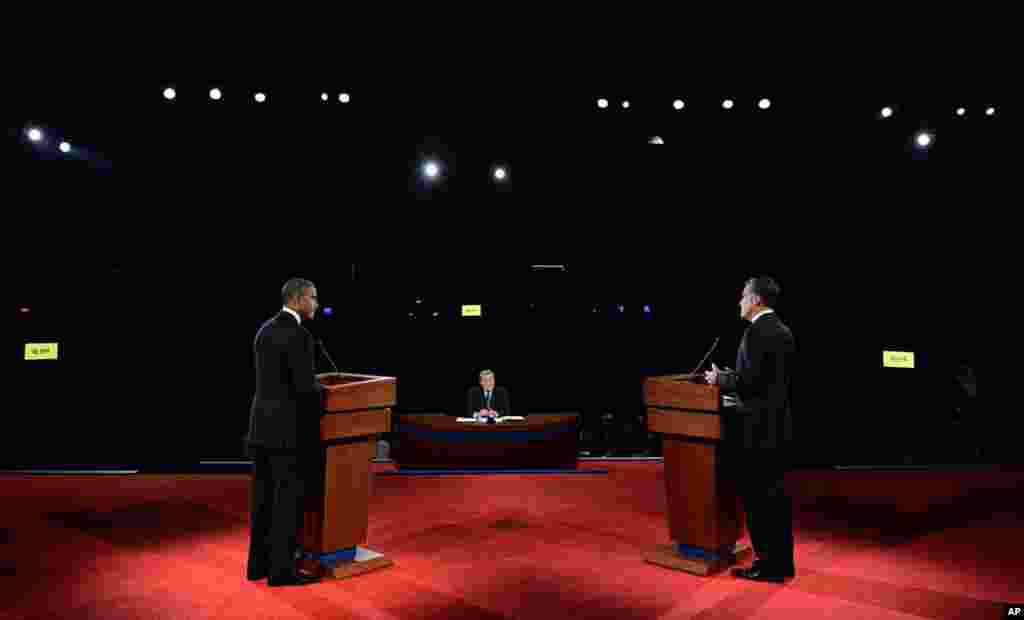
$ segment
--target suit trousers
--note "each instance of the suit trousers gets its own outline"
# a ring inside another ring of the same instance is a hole
[[[284,578],[294,575],[297,571],[295,554],[297,547],[298,529],[302,513],[302,502],[304,491],[303,479],[300,469],[300,458],[295,454],[258,451],[253,454],[254,460],[251,499],[250,543],[247,572],[250,577],[268,576],[272,578]]]
[[[743,501],[747,528],[755,554],[760,562],[772,569],[788,570],[794,567],[794,544],[792,522],[792,500],[785,489],[784,478],[787,468],[787,460],[782,450],[754,449],[739,450],[734,474],[738,491]]]

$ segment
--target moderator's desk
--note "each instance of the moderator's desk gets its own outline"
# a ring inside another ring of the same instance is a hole
[[[525,422],[509,422],[497,424],[459,423],[455,417],[443,415],[401,415],[395,428],[397,443],[390,455],[399,469],[502,469],[506,468],[525,469],[556,468],[573,469],[577,467],[579,424],[579,414],[552,414],[548,415],[527,415]]]

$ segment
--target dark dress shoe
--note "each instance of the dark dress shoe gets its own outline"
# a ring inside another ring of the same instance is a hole
[[[776,571],[772,569],[772,566],[759,559],[755,559],[750,569],[756,569],[767,572],[781,572],[786,577],[795,577],[795,566],[791,564],[780,571]]]
[[[268,586],[272,587],[285,586],[298,586],[307,585],[319,582],[321,579],[315,575],[305,574],[298,574],[294,575],[289,575],[281,577],[270,577],[268,580]]]
[[[783,571],[772,570],[762,567],[753,566],[749,568],[738,568],[732,570],[732,574],[736,577],[755,581],[775,583],[783,583],[787,574]]]

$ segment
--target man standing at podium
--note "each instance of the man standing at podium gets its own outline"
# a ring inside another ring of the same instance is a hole
[[[286,282],[282,289],[283,306],[280,312],[261,326],[254,340],[256,385],[247,440],[249,451],[254,460],[251,506],[251,537],[246,576],[251,580],[267,579],[270,586],[309,584],[319,579],[297,572],[297,535],[302,509],[304,470],[303,453],[316,449],[319,436],[320,400],[321,387],[313,372],[314,338],[301,322],[312,319],[318,307],[316,288],[311,281],[295,278]]]
[[[726,414],[727,446],[733,457],[733,469],[746,512],[748,532],[757,558],[752,567],[733,569],[734,576],[747,579],[780,583],[795,573],[792,525],[792,502],[784,487],[787,458],[785,442],[791,439],[791,380],[795,343],[792,333],[773,310],[781,292],[776,282],[767,276],[746,281],[739,304],[741,317],[751,323],[744,334],[737,354],[735,371],[722,371],[716,366],[704,374],[708,384],[719,384],[724,392],[736,392],[738,400],[735,410]]]
[[[480,386],[471,388],[467,393],[467,417],[482,418],[484,419],[511,415],[511,411],[508,391],[504,387],[496,386],[494,373],[490,370],[482,370],[479,376]]]

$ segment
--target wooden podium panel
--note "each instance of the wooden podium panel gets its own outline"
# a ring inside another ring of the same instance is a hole
[[[320,423],[320,443],[317,454],[306,455],[311,468],[309,477],[313,487],[306,494],[304,516],[299,537],[303,551],[302,568],[320,576],[344,578],[389,566],[393,563],[381,554],[361,546],[368,540],[369,498],[372,491],[371,461],[375,453],[377,435],[390,430],[396,391],[396,378],[339,373],[326,373],[317,376],[323,386],[324,413]]]
[[[574,469],[578,466],[579,415],[573,414],[527,415],[525,420],[492,424],[462,423],[452,416],[439,415],[402,415],[396,428],[399,437],[391,455],[397,467],[404,470],[421,469]]]
[[[660,546],[645,557],[648,562],[701,575],[707,575],[724,569],[734,562],[749,546],[736,544],[743,532],[739,499],[734,480],[729,476],[727,463],[723,463],[723,446],[726,436],[721,414],[719,386],[695,383],[691,374],[645,378],[643,387],[649,431],[662,433],[669,532],[673,544]]]

